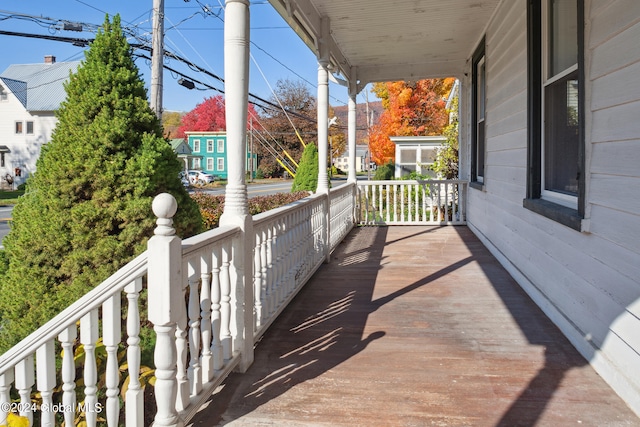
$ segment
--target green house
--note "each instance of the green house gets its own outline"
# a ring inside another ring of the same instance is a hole
[[[189,158],[189,169],[194,170],[199,170],[219,177],[225,181],[227,178],[227,139],[226,132],[222,131],[187,131],[186,134],[187,142],[192,152]],[[255,175],[257,164],[257,155],[250,152],[248,146],[246,172],[252,171]]]

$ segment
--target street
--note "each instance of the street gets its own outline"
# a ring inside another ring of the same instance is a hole
[[[1,243],[2,239],[8,234],[9,230],[8,220],[11,218],[11,214],[14,206],[0,206],[0,249],[4,248]]]

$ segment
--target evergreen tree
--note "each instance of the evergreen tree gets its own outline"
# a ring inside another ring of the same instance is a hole
[[[107,18],[81,65],[65,86],[67,97],[58,111],[58,122],[50,143],[44,146],[37,164],[37,172],[29,179],[26,192],[13,210],[13,226],[4,243],[9,260],[7,272],[0,281],[0,352],[4,351],[104,280],[131,259],[144,250],[155,225],[151,204],[153,197],[163,191],[175,195],[179,208],[173,222],[178,234],[185,237],[201,231],[202,221],[197,206],[184,189],[178,177],[181,166],[167,141],[163,138],[160,121],[149,107],[143,81],[131,55],[131,49],[121,31],[120,19],[117,15],[111,23]]]
[[[318,173],[319,168],[318,159],[318,153],[316,145],[312,143],[308,143],[303,152],[301,160],[295,176],[291,191],[293,192],[298,191],[315,191],[317,187]]]

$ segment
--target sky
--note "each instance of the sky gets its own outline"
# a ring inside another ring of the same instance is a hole
[[[78,38],[93,38],[96,34],[85,29],[102,25],[106,15],[120,14],[123,27],[136,37],[129,37],[129,43],[151,43],[152,0],[23,0],[19,2],[0,2],[0,30],[33,34]],[[264,99],[271,99],[278,80],[285,79],[303,82],[315,96],[317,92],[317,61],[315,56],[304,44],[266,0],[250,0],[251,27],[250,92]],[[165,49],[224,79],[223,52],[224,0],[165,0]],[[12,64],[43,63],[45,55],[54,55],[58,61],[84,60],[84,51],[89,48],[75,46],[70,43],[0,34],[1,53],[0,58],[0,73]],[[177,83],[179,76],[165,69],[164,74],[163,111],[189,111],[206,98],[220,94],[197,83],[195,89],[189,90]],[[224,89],[223,84],[214,78],[194,70],[177,60],[165,60],[165,65],[216,88]],[[347,89],[330,82],[330,105],[335,106],[347,105],[348,99]],[[135,61],[149,89],[150,61],[138,57]],[[62,23],[66,22],[83,24],[83,32],[64,30]],[[364,102],[364,93],[360,92],[357,102]]]

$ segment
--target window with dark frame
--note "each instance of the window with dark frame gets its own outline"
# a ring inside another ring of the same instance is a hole
[[[34,134],[34,122],[32,121],[27,121],[26,124],[26,133],[29,134]]]
[[[473,124],[472,131],[472,156],[471,163],[472,187],[474,183],[479,186],[484,184],[486,137],[485,131],[486,91],[485,43],[485,39],[483,38],[473,55],[472,62],[472,120]]]
[[[584,39],[582,31],[584,24],[584,0],[543,0],[528,2],[528,168],[527,197],[523,203],[525,207],[579,231],[584,211],[584,150],[583,63]]]

